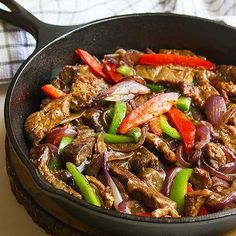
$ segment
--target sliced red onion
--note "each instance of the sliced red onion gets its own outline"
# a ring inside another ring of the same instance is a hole
[[[219,168],[219,171],[225,174],[232,174],[236,172],[236,162],[231,162],[229,163],[228,163],[224,165]]]
[[[236,191],[232,191],[234,192],[230,193],[227,197],[222,200],[212,204],[210,203],[206,203],[207,209],[211,211],[211,212],[215,212],[219,211],[223,209],[233,202],[235,199],[236,201]]]
[[[131,50],[127,50],[123,57],[124,62],[128,65],[130,66],[134,66],[133,65],[137,64],[140,54],[142,53],[136,50],[130,49]]]
[[[219,186],[221,187],[228,188],[230,187],[230,185],[227,181],[223,180],[222,179],[215,176],[213,176],[212,179],[212,188],[215,189]]]
[[[130,197],[127,189],[122,182],[118,179],[114,177],[112,177],[113,180],[118,189],[121,194],[123,201],[127,201],[130,200]]]
[[[58,153],[58,149],[55,145],[48,143],[47,144],[47,145],[51,151],[54,155],[58,155],[59,151]]]
[[[229,177],[226,175],[214,169],[214,168],[207,164],[203,158],[200,159],[200,164],[201,168],[202,168],[209,172],[211,174],[209,175],[215,176],[224,180],[229,181],[230,181]]]
[[[230,118],[234,116],[236,113],[236,106],[233,106],[227,110],[225,114],[224,114],[219,122],[220,123],[216,126],[219,128],[227,124]]]
[[[119,205],[123,200],[121,195],[110,174],[109,173],[107,163],[107,159],[106,155],[104,155],[103,166],[103,170],[107,181],[109,186],[110,186],[114,199],[114,206],[117,211],[119,211],[119,207],[118,207]]]
[[[192,163],[195,163],[199,161],[202,154],[202,150],[200,149],[201,150],[195,149],[187,158],[188,161]]]
[[[227,158],[233,161],[234,159],[236,162],[236,157],[230,148],[225,146],[226,145],[221,145],[221,147],[225,154]]]
[[[128,203],[127,201],[123,201],[119,203],[118,207],[118,211],[122,213],[130,214],[131,213],[129,208]]]
[[[169,197],[172,184],[174,179],[178,173],[178,172],[182,170],[182,168],[178,167],[174,167],[176,168],[166,170],[166,177],[164,181],[161,193],[166,196]]]
[[[184,160],[183,155],[183,144],[180,144],[178,148],[177,147],[176,156],[177,160],[180,165],[184,167],[190,167],[191,165],[192,164]]]
[[[150,93],[150,89],[143,85],[134,81],[130,80],[126,81],[123,81],[111,87],[102,94],[96,98],[96,100],[105,99],[103,100],[110,101],[126,101],[132,99],[137,95],[141,94],[145,94]]]
[[[63,127],[58,127],[48,132],[45,137],[43,141],[45,143],[50,143],[56,145],[58,145],[62,137],[65,137],[63,136],[74,138],[77,134],[77,133],[74,129]]]
[[[199,123],[196,127],[196,135],[198,139],[198,140],[195,145],[195,149],[200,150],[208,143],[210,142],[211,137],[209,128],[207,127],[205,123],[201,122],[199,122]]]
[[[213,126],[217,126],[223,115],[226,111],[226,105],[225,101],[223,97],[219,95],[212,95],[206,100],[204,108],[204,111],[206,115],[208,120]]]
[[[111,62],[111,63],[116,65],[117,67],[119,65],[119,61],[118,60],[120,55],[115,53],[116,54],[110,54],[104,55],[104,61],[108,61]]]

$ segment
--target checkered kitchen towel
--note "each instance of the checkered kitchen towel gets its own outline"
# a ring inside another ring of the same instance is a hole
[[[53,24],[67,25],[72,24],[79,24],[110,16],[133,13],[148,12],[171,12],[175,13],[200,16],[201,17],[223,20],[227,23],[236,26],[236,0],[17,0],[20,4],[42,21]],[[6,83],[10,81],[16,71],[24,60],[28,57],[35,47],[35,41],[31,35],[20,29],[0,20],[0,83]]]

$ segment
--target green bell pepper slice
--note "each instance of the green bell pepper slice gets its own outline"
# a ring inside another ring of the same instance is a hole
[[[153,92],[161,92],[165,90],[165,87],[163,85],[151,83],[147,83],[146,86]]]
[[[115,102],[113,114],[112,120],[109,128],[108,133],[112,134],[116,134],[117,130],[120,125],[126,114],[126,103],[123,101],[118,101],[116,102]]]
[[[68,170],[72,176],[75,182],[79,189],[81,194],[86,201],[91,204],[96,206],[101,207],[101,203],[98,197],[91,186],[90,185],[88,181],[82,173],[80,173],[74,164],[70,162],[68,162],[67,161],[66,166]]]
[[[116,71],[125,76],[132,76],[133,74],[133,69],[130,67],[126,65],[123,65],[119,66],[116,70]]]
[[[112,144],[125,143],[134,143],[135,141],[133,137],[123,135],[111,134],[107,133],[103,133],[104,141],[106,143]],[[101,133],[96,133],[97,138],[98,136]]]
[[[63,161],[56,156],[53,156],[49,163],[48,167],[50,171],[53,171],[58,170],[63,168]]]
[[[64,136],[61,140],[58,148],[60,153],[61,152],[62,152],[65,147],[69,144],[71,144],[74,139],[73,138]]]
[[[127,134],[129,136],[134,138],[134,140],[136,143],[139,142],[141,135],[141,129],[139,127],[135,127],[131,129]]]
[[[191,102],[191,98],[187,97],[182,97],[182,96],[178,98],[176,106],[177,106],[177,108],[185,112],[188,112],[190,108]]]
[[[180,214],[181,214],[184,212],[185,202],[185,195],[187,191],[187,187],[188,181],[193,171],[191,168],[184,168],[186,169],[182,169],[176,176],[173,181],[170,194],[170,199],[176,202],[177,204],[177,209]]]
[[[164,133],[175,139],[180,140],[181,140],[181,137],[178,131],[170,125],[168,121],[166,116],[165,115],[161,115],[160,118],[160,127],[163,132]]]

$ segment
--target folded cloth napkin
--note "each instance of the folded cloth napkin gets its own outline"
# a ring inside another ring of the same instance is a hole
[[[48,23],[62,25],[73,25],[80,24],[110,16],[133,13],[150,12],[171,12],[180,14],[193,15],[201,17],[224,21],[226,23],[236,27],[236,0],[144,0],[65,0],[17,0],[21,5],[38,18],[43,21]],[[32,52],[35,46],[35,41],[33,37],[25,31],[0,20],[0,83],[8,83],[14,75],[16,71],[22,63]],[[3,7],[2,3],[0,7]]]

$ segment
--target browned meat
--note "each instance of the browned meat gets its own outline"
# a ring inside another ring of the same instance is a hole
[[[208,199],[206,202],[206,204],[209,206],[207,207],[212,207],[213,205],[213,209],[212,209],[214,212],[214,205],[219,203],[220,202],[224,201],[226,198],[236,191],[235,180],[234,180],[231,186],[232,187],[227,188],[223,188],[219,189],[219,192],[217,188],[215,193],[214,191],[213,193]],[[224,209],[228,209],[235,208],[236,206],[236,200],[233,200],[235,201],[225,207]]]
[[[193,172],[190,178],[190,181],[193,186],[194,189],[196,190],[205,189],[205,188],[209,189],[212,185],[212,181],[209,174],[206,170],[199,168],[194,168]]]
[[[217,169],[221,166],[227,163],[227,158],[224,152],[219,144],[211,142],[210,142],[205,145],[205,153],[210,162],[213,167]]]
[[[207,199],[211,196],[213,192],[207,189],[202,189],[204,190],[199,190],[187,193],[187,194],[185,197],[185,216],[197,216],[201,207],[203,206]]]
[[[119,167],[115,165],[110,165],[109,168],[112,173],[118,178],[124,182],[127,186],[128,191],[132,194],[134,198],[141,202],[145,206],[150,209],[153,210],[165,208],[167,207],[168,209],[167,215],[168,214],[172,215],[172,217],[179,217],[179,215],[176,209],[176,203],[163,195],[162,194],[151,187],[149,187],[142,181],[126,169],[122,167]]]
[[[153,188],[157,191],[161,191],[162,189],[163,183],[165,178],[165,174],[164,170],[160,169],[158,172],[156,169],[152,168],[144,168],[142,172],[138,174],[138,177],[149,186]]]
[[[140,95],[136,96],[133,100],[136,107],[138,107],[145,103],[146,102],[154,96],[150,94],[143,94],[145,95]]]
[[[213,81],[212,84],[214,87],[220,91],[225,91],[230,98],[231,96],[234,97],[236,96],[236,84],[232,84],[234,83],[230,81],[231,82],[223,82],[217,81]]]
[[[228,122],[229,125],[236,126],[236,115],[235,115],[231,117]]]
[[[91,105],[94,99],[95,98],[100,94],[101,94],[103,90],[108,88],[108,86],[103,79],[99,78],[98,78],[89,70],[88,66],[84,65],[79,65],[79,70],[72,84],[71,88],[72,98],[71,105],[71,109],[75,110],[79,110],[81,108]]]
[[[236,156],[236,127],[231,125],[227,125],[223,127],[220,131],[220,139],[223,144],[231,149]]]
[[[152,81],[155,83],[164,83],[172,85],[178,85],[179,83],[184,81],[187,84],[192,84],[194,76],[194,74],[193,70],[185,67],[175,66],[154,66],[140,65],[136,65],[135,69],[138,75],[143,77],[144,78]]]
[[[52,82],[53,85],[57,88],[65,92],[69,92],[72,84],[74,81],[76,77],[77,73],[79,73],[80,67],[78,66],[66,65],[59,74]]]
[[[171,162],[176,162],[176,156],[175,154],[165,142],[159,137],[154,134],[148,132],[146,136],[146,138],[145,142],[146,142],[148,146],[155,149],[163,155],[165,159]]]
[[[114,196],[113,198],[111,191],[109,187],[105,187],[102,182],[101,182],[93,176],[87,176],[86,174],[86,178],[90,184],[95,190],[95,191],[99,197],[101,201],[102,205],[102,207],[109,209],[112,208],[114,200]]]
[[[36,166],[41,175],[42,175],[47,182],[51,184],[54,188],[62,190],[70,194],[79,199],[82,199],[81,195],[66,184],[66,183],[59,179],[55,177],[53,173],[49,170],[48,166],[49,160],[50,162],[52,155],[49,147],[45,144],[42,145],[36,146],[32,148],[31,149],[30,154],[32,158],[32,161]]]
[[[133,156],[129,161],[129,165],[132,172],[138,173],[142,171],[145,167],[150,167],[157,168],[159,165],[160,164],[158,158],[151,152],[146,148],[142,146],[137,150],[134,151],[134,155]]]
[[[44,107],[45,107],[52,101],[54,100],[51,98],[46,98],[42,100],[40,106],[40,110],[44,109]]]
[[[55,177],[63,181],[64,182],[66,182],[72,179],[72,177],[70,173],[66,170],[64,169],[59,169],[61,170],[56,170],[51,173],[53,173]]]
[[[186,56],[197,57],[201,57],[196,55],[196,54],[189,50],[183,49],[184,50],[170,49],[161,49],[160,48],[159,53],[168,54],[173,54]]]
[[[51,101],[48,105],[43,108],[43,110],[36,112],[32,114],[27,118],[24,127],[25,125],[25,130],[29,137],[33,143],[37,143],[43,138],[45,134],[53,128],[60,124],[61,121],[70,115],[70,107],[71,95],[67,95],[65,96]]]
[[[204,80],[202,80],[199,84],[198,86],[187,85],[186,83],[182,83],[179,88],[182,95],[190,97],[195,105],[200,108],[204,108],[203,107],[207,98],[213,95],[219,95],[219,93],[208,81]]]
[[[236,66],[228,65],[218,65],[216,68],[216,76],[218,81],[227,82],[231,82],[235,84],[236,84]]]
[[[73,142],[65,147],[64,150],[63,154],[64,154],[66,160],[71,162],[75,164],[77,166],[81,165],[83,162],[91,160],[93,155],[93,152],[96,140],[95,134],[93,130],[87,126],[82,125],[77,127],[77,136],[73,141]]]

